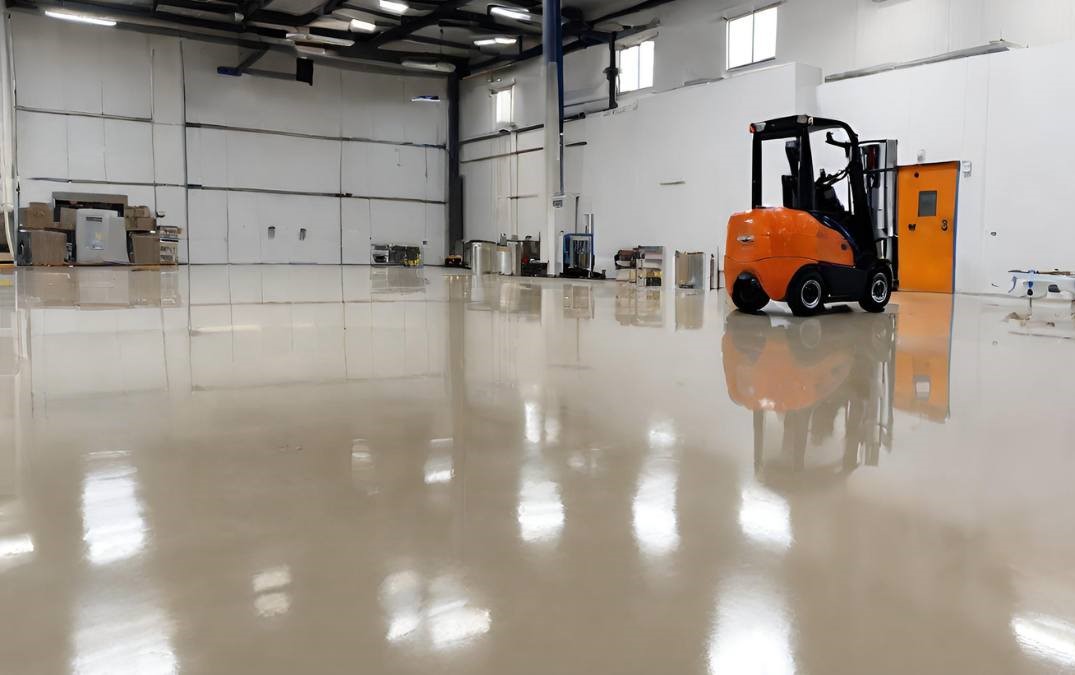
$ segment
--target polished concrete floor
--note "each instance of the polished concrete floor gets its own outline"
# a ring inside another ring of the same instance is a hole
[[[836,313],[808,320],[735,315],[723,294],[641,290],[613,283],[477,278],[461,272],[350,267],[203,267],[165,272],[100,269],[22,271],[0,277],[0,673],[419,673],[514,674],[1047,673],[1075,669],[1075,325],[1069,305],[993,298],[900,294],[887,314]]]

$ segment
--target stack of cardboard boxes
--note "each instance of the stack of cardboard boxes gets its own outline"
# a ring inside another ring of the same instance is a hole
[[[18,239],[23,262],[40,266],[65,265],[71,258],[71,248],[68,241],[67,231],[74,232],[73,222],[68,229],[61,223],[54,221],[53,210],[46,202],[31,202],[28,206],[19,209],[19,230]]]
[[[21,264],[38,265],[80,264],[75,245],[79,211],[85,208],[114,212],[113,218],[122,219],[126,238],[120,245],[129,252],[129,262],[137,265],[178,264],[178,241],[183,231],[180,227],[158,226],[155,214],[148,206],[129,206],[125,195],[114,195],[55,192],[55,209],[45,202],[33,202],[19,210],[19,243]]]
[[[157,231],[157,225],[155,214],[146,206],[133,206],[127,208],[124,214],[128,234],[131,244],[131,263],[136,264],[161,264],[161,254],[160,235]]]

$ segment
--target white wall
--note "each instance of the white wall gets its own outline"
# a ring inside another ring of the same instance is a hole
[[[612,258],[618,249],[644,245],[663,245],[669,250],[699,250],[712,253],[722,247],[728,213],[749,208],[750,196],[750,122],[790,113],[813,103],[812,93],[820,78],[818,70],[790,63],[750,72],[718,82],[671,91],[660,95],[636,98],[615,111],[593,115],[566,125],[565,144],[586,143],[565,149],[565,181],[568,191],[580,194],[580,212],[595,214],[597,237],[597,268],[612,269]],[[467,238],[495,239],[502,233],[537,236],[543,229],[544,213],[540,196],[543,186],[543,151],[517,153],[540,145],[542,138],[539,130],[463,145],[464,208]],[[812,94],[807,100],[799,100],[804,93]]]
[[[441,260],[446,248],[446,110],[444,105],[411,103],[416,94],[446,95],[443,79],[390,76],[316,66],[313,86],[271,78],[218,76],[216,67],[240,62],[239,48],[76,25],[15,11],[11,15],[15,59],[18,167],[22,201],[49,201],[55,189],[128,194],[132,203],[149,205],[167,213],[163,221],[187,228],[182,257],[193,263],[262,262],[368,263],[370,242],[425,245],[426,260]],[[293,58],[269,52],[256,68],[286,73],[294,70]]]
[[[1062,197],[1070,187],[1073,173],[1068,159],[1075,150],[1075,140],[1056,128],[1057,113],[1075,107],[1075,80],[1068,67],[1075,55],[1075,43],[1066,43],[921,67],[823,85],[818,90],[819,112],[853,119],[865,137],[883,135],[900,139],[900,163],[915,164],[918,153],[923,152],[927,161],[967,160],[973,163],[971,176],[960,178],[957,222],[956,289],[968,292],[1007,292],[1007,270],[1016,268],[1071,269],[1075,258],[1075,234],[1066,225],[1068,208]],[[929,106],[920,105],[924,91],[929,97]]]
[[[1075,53],[1075,4],[1050,0],[1015,3],[996,0],[789,0],[781,5],[776,63],[729,73],[724,70],[724,15],[741,3],[679,0],[660,9],[654,91],[622,96],[616,113],[600,113],[567,125],[567,143],[586,143],[566,153],[567,190],[582,193],[583,212],[594,212],[598,230],[598,267],[610,268],[614,250],[645,243],[713,253],[723,246],[728,215],[749,205],[749,122],[777,115],[814,112],[847,120],[866,138],[891,137],[900,141],[900,163],[913,164],[921,151],[927,161],[969,160],[973,164],[972,176],[961,178],[958,208],[956,290],[966,292],[1005,293],[1004,272],[1014,267],[1071,268],[1075,254],[1075,236],[1063,228],[1062,195],[1071,174],[1065,159],[1071,139],[1051,131],[1049,122],[1073,103],[1075,81],[1066,65]],[[541,144],[541,130],[463,145],[466,238],[494,238],[500,233],[536,234],[541,228],[540,199],[527,206],[525,195],[542,193],[541,152],[516,153]],[[516,119],[521,126],[541,123],[540,63],[534,61],[464,82],[465,140],[492,131],[491,79],[517,83]],[[822,75],[922,58],[985,43],[998,38],[1033,45],[1028,49],[894,71],[822,85]],[[566,57],[566,89],[578,91],[603,84],[604,49],[596,47]],[[724,77],[720,81],[688,87],[683,82]]]

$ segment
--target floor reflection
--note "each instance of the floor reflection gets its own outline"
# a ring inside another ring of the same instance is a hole
[[[0,604],[0,671],[31,674],[63,672],[295,672],[454,673],[570,672],[767,673],[1049,672],[1072,666],[1075,602],[1065,571],[1075,556],[1068,401],[1075,397],[1075,381],[1057,374],[1070,359],[1070,341],[1018,333],[1005,300],[899,294],[887,314],[835,313],[802,321],[775,308],[767,317],[733,313],[725,295],[596,282],[473,276],[464,271],[349,267],[213,266],[162,271],[25,270],[0,276]]]
[[[862,465],[877,466],[882,449],[892,450],[893,404],[892,390],[897,315],[891,314],[872,315],[861,313],[809,318],[750,315],[735,312],[727,318],[723,343],[724,366],[727,388],[733,401],[754,412],[754,458],[757,471],[776,481],[781,473],[808,474],[817,481],[848,473]],[[834,439],[839,429],[843,440]]]

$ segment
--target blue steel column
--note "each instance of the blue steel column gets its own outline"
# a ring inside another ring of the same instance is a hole
[[[553,205],[553,196],[563,193],[564,186],[562,166],[563,144],[563,54],[561,8],[560,0],[543,0],[543,51],[546,89],[545,94],[544,145],[545,168],[546,230],[543,244],[547,253],[548,266],[547,273],[552,276],[556,271],[556,262],[562,254],[556,224],[556,215]]]

